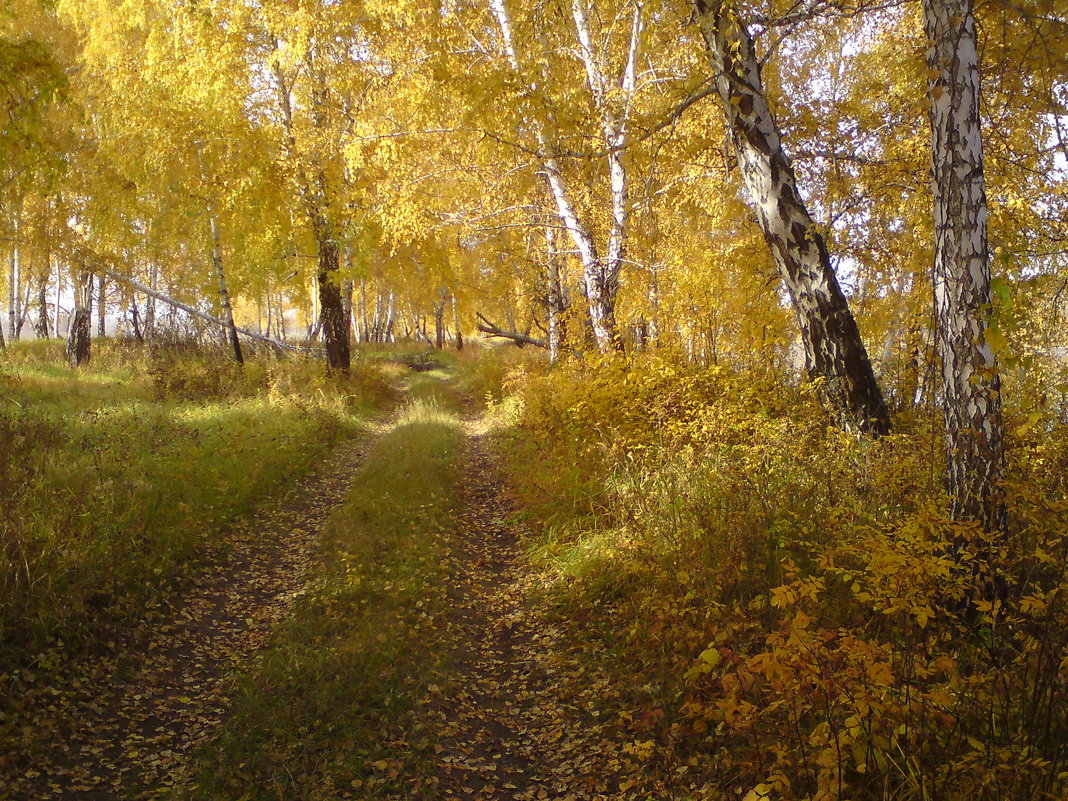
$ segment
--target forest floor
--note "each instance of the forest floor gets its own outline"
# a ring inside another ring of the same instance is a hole
[[[391,444],[388,426],[372,444],[361,438],[346,442],[319,468],[232,531],[213,566],[193,578],[188,590],[145,609],[142,624],[104,644],[102,654],[58,669],[24,688],[22,742],[16,753],[0,760],[0,799],[411,799],[510,801],[670,798],[660,777],[649,774],[651,742],[635,741],[633,719],[610,699],[626,694],[589,653],[576,654],[575,639],[536,602],[541,578],[526,556],[522,527],[479,422],[453,414],[449,423],[395,422],[411,439]],[[353,589],[324,595],[316,574],[347,565],[355,548],[366,564]],[[387,522],[332,552],[329,540],[374,523],[376,513]],[[412,472],[441,455],[441,484]],[[318,604],[331,621],[325,625],[300,611]],[[345,515],[363,492],[370,506]],[[451,429],[450,439],[435,440],[433,425]],[[420,571],[403,572],[422,559]]]
[[[323,464],[234,528],[182,593],[157,596],[143,611],[141,623],[100,644],[99,652],[49,671],[26,675],[15,702],[23,741],[0,759],[0,799],[143,799],[159,797],[182,779],[191,756],[227,716],[226,674],[262,646],[304,586],[304,575],[323,523],[341,501],[358,470],[366,443],[360,438],[344,441]]]
[[[439,797],[491,801],[517,801],[647,797],[626,792],[638,783],[633,774],[634,765],[624,757],[625,737],[617,719],[597,709],[597,700],[608,688],[610,677],[573,658],[559,624],[547,623],[531,603],[539,578],[524,558],[515,511],[504,492],[499,471],[476,427],[469,425],[462,510],[457,545],[448,563],[454,689],[432,706],[440,734],[433,774],[440,777]]]

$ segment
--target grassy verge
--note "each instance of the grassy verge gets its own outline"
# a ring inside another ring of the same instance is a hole
[[[61,345],[28,342],[0,353],[0,635],[7,667],[51,660],[56,652],[86,639],[100,624],[137,612],[140,599],[180,581],[190,565],[215,547],[224,528],[280,486],[305,471],[338,440],[360,426],[389,392],[370,371],[343,382],[323,380],[321,366],[296,360],[285,363],[252,363],[245,369],[195,354],[153,354],[108,343],[97,347],[92,368],[73,372],[61,364]]]
[[[275,642],[238,685],[233,716],[202,761],[201,773],[181,797],[201,799],[311,799],[417,797],[420,792],[419,756],[433,746],[421,702],[436,690],[432,684],[446,655],[438,640],[446,603],[442,563],[455,527],[462,434],[457,419],[441,409],[456,398],[431,376],[414,379],[418,396],[371,450],[344,506],[329,521],[321,539],[321,562],[307,592]]]

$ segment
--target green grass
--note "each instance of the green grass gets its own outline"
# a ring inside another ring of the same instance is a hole
[[[446,658],[440,635],[447,603],[443,562],[455,531],[462,442],[460,422],[444,408],[456,399],[438,379],[420,377],[416,383],[423,400],[413,401],[373,447],[343,507],[331,517],[321,539],[321,561],[310,588],[262,658],[239,681],[233,716],[216,742],[204,753],[195,785],[180,797],[202,799],[309,799],[418,797],[421,778],[417,765],[433,743],[422,704]]]
[[[124,350],[112,342],[96,348],[92,367],[74,372],[61,365],[61,347],[53,343],[24,343],[0,352],[0,637],[5,656],[0,668],[31,663],[40,652],[89,640],[97,624],[135,614],[143,598],[178,583],[235,518],[250,511],[268,495],[312,466],[334,443],[358,429],[387,394],[366,374],[341,383],[322,380],[322,366],[296,361],[285,364],[252,363],[243,372],[226,363],[194,355],[176,357]],[[178,394],[162,379],[195,373],[211,385],[195,398],[187,381]]]

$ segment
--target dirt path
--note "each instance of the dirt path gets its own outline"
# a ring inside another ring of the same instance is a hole
[[[330,512],[340,504],[360,465],[365,440],[358,438],[341,444],[325,463],[237,527],[219,561],[200,571],[187,591],[146,608],[140,626],[105,645],[107,652],[14,689],[16,704],[23,704],[22,741],[12,754],[0,755],[0,799],[154,799],[162,796],[182,778],[192,752],[213,733],[227,712],[226,678],[231,667],[262,646],[273,626],[284,617],[301,588],[317,535]]]
[[[460,541],[452,560],[450,598],[454,610],[451,631],[455,646],[455,688],[436,705],[442,746],[434,772],[440,779],[437,798],[493,801],[624,799],[642,797],[631,793],[634,766],[622,751],[625,726],[594,708],[607,679],[571,660],[563,646],[563,632],[539,618],[529,602],[534,577],[522,558],[518,526],[511,520],[515,513],[504,494],[497,468],[476,431],[470,437]]]

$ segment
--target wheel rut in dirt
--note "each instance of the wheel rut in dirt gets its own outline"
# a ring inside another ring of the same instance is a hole
[[[284,617],[303,588],[305,572],[313,556],[318,533],[331,512],[340,505],[361,464],[367,443],[363,436],[344,441],[321,465],[231,529],[216,559],[209,559],[182,593],[158,598],[144,608],[141,622],[105,645],[104,652],[60,668],[49,676],[23,675],[9,689],[18,709],[20,738],[0,764],[0,798],[34,801],[53,798],[89,800],[161,798],[181,782],[195,750],[216,731],[228,712],[228,680],[233,668],[265,645],[272,629]]]
[[[481,436],[469,433],[460,535],[449,566],[454,688],[433,706],[440,728],[434,773],[439,779],[435,797],[471,801],[585,801],[589,799],[631,797],[622,788],[616,726],[584,706],[584,697],[573,695],[576,686],[594,695],[604,679],[568,658],[561,629],[539,615],[530,600],[537,577],[523,556],[515,509],[506,497],[499,470]]]

